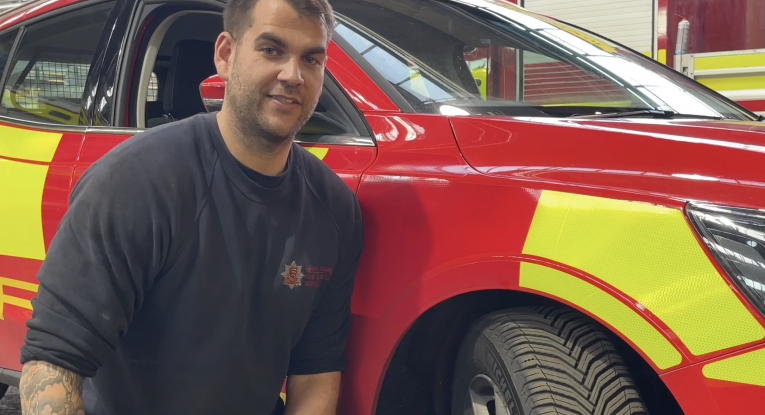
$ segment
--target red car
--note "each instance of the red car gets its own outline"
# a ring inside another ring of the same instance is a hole
[[[358,271],[340,410],[345,415],[439,414],[503,415],[548,413],[736,415],[764,413],[765,389],[765,127],[759,117],[711,90],[631,50],[579,28],[530,12],[500,0],[331,0],[337,14],[323,94],[314,115],[296,139],[337,172],[358,195],[365,221],[365,251]],[[221,30],[222,3],[214,0],[34,0],[3,12],[0,22],[0,383],[16,385],[20,375],[19,353],[37,286],[35,276],[65,211],[71,187],[89,165],[132,134],[220,106],[224,90],[212,62],[213,41]]]

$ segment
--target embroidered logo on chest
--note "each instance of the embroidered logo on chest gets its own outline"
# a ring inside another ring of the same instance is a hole
[[[305,275],[302,272],[302,266],[297,265],[295,261],[292,261],[292,263],[288,265],[285,265],[285,271],[281,274],[284,278],[284,285],[288,285],[291,289],[297,286],[302,285],[302,281]]]
[[[292,263],[285,266],[285,270],[280,274],[284,279],[284,284],[290,287],[291,289],[297,286],[318,287],[331,279],[333,273],[333,269],[328,267],[303,266],[297,265],[295,261],[292,261]],[[302,273],[304,269],[306,273]]]

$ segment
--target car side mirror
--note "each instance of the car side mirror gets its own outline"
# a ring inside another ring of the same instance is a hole
[[[225,90],[226,82],[224,81],[216,74],[205,79],[200,85],[200,94],[204,105],[207,112],[211,112],[220,111],[222,107],[225,94]]]

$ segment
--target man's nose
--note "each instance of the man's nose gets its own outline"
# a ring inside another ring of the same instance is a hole
[[[288,83],[292,86],[297,86],[301,85],[304,81],[301,73],[299,64],[300,60],[295,58],[291,58],[283,65],[277,79],[282,82]]]

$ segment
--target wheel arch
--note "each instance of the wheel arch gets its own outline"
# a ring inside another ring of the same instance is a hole
[[[652,414],[676,415],[682,413],[678,404],[649,361],[620,333],[589,312],[573,304],[547,294],[525,289],[517,286],[511,288],[478,286],[471,290],[464,288],[454,295],[440,298],[421,312],[402,335],[391,352],[386,371],[380,377],[380,384],[375,406],[377,415],[402,415],[408,413],[443,415],[449,414],[451,383],[455,360],[462,340],[467,331],[479,318],[494,311],[522,306],[562,304],[594,319],[611,337],[646,399]],[[391,310],[391,315],[403,316]]]

